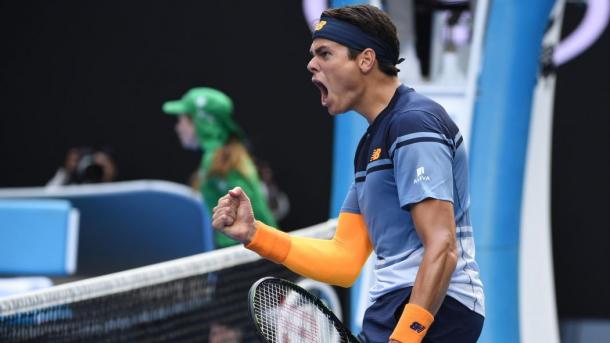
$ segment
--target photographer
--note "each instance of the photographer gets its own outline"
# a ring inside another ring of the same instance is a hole
[[[79,147],[70,149],[66,155],[64,165],[58,169],[52,179],[47,182],[47,187],[61,186],[63,185],[97,183],[108,182],[116,180],[116,165],[110,153],[104,150],[96,150],[89,147]]]

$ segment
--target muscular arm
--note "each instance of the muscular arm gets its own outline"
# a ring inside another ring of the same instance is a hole
[[[455,238],[455,224],[453,208],[451,202],[433,199],[429,199],[414,205],[411,209],[411,214],[418,234],[424,246],[424,255],[415,280],[410,299],[390,339],[402,342],[417,342],[424,336],[419,332],[414,332],[412,326],[413,321],[428,321],[427,330],[445,297],[451,276],[456,267],[457,257]]]
[[[292,236],[269,227],[259,222],[256,225],[256,232],[252,240],[246,247],[277,263],[281,263],[296,273],[314,279],[331,284],[346,287],[351,286],[358,276],[372,249],[367,230],[362,215],[344,212],[339,215],[337,229],[333,238],[328,240]]]
[[[444,300],[451,276],[456,267],[457,261],[456,242],[455,237],[456,233],[453,207],[450,202],[440,200],[430,199],[414,205],[411,211],[416,230],[424,246],[424,256],[417,275],[410,299],[410,303],[416,304],[427,309],[433,314],[437,312]]]

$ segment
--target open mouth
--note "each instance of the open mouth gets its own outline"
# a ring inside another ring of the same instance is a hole
[[[312,79],[312,81],[319,89],[321,93],[321,102],[323,106],[326,106],[327,102],[328,94],[328,90],[327,88],[322,82],[315,79]]]

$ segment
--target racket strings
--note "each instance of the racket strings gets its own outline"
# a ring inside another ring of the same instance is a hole
[[[288,286],[280,283],[261,283],[258,288],[253,300],[255,316],[261,332],[269,342],[278,343],[292,343],[349,342],[346,333],[336,327],[334,322],[330,316],[320,310],[314,300],[295,291]]]

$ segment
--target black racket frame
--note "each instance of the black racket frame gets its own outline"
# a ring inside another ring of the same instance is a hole
[[[313,302],[319,310],[320,310],[329,318],[337,330],[345,333],[350,343],[361,343],[341,321],[337,317],[320,299],[296,284],[290,281],[284,279],[273,277],[265,277],[256,281],[250,288],[248,295],[248,299],[249,315],[251,320],[254,324],[257,333],[262,343],[270,343],[265,337],[261,330],[257,319],[256,318],[254,306],[254,300],[258,287],[263,283],[274,283],[286,286]]]

